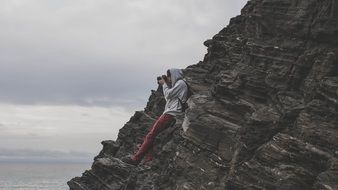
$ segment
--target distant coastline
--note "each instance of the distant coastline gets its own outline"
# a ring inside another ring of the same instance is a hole
[[[71,159],[60,159],[62,160],[54,159],[0,159],[0,164],[4,164],[9,163],[7,164],[14,163],[19,163],[26,164],[24,163],[30,164],[28,163],[36,164],[40,164],[38,163],[45,164],[90,164],[94,161],[92,159],[88,160],[89,159],[81,159],[77,160]]]

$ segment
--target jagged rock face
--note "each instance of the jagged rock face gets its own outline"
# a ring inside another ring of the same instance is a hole
[[[123,156],[135,152],[137,143],[142,142],[144,136],[162,111],[165,103],[160,90],[152,92],[145,110],[136,112],[120,131],[116,141],[102,141],[103,148],[99,155],[95,157],[91,170],[86,170],[81,177],[75,177],[67,183],[72,190],[95,189],[240,189],[312,190],[317,189],[329,190],[338,189],[338,3],[334,0],[251,0],[242,10],[242,14],[232,19],[229,25],[205,43],[209,50],[202,61],[183,70],[188,82],[195,93],[189,100],[189,108],[184,116],[178,118],[175,126],[161,133],[156,140],[154,159],[150,164],[133,167],[118,160]]]

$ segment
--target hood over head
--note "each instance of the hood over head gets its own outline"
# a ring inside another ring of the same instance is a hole
[[[174,86],[176,82],[180,79],[183,79],[183,74],[182,69],[172,68],[170,70],[169,68],[171,76],[172,86]]]

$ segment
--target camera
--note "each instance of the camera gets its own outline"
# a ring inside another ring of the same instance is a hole
[[[167,76],[165,75],[161,75],[163,76],[159,76],[158,75],[157,80],[165,79],[163,80],[167,81]]]

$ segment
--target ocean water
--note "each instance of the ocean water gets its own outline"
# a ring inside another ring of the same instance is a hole
[[[65,183],[71,179],[76,176],[81,176],[83,172],[91,167],[91,163],[0,163],[0,190],[69,190],[69,186]]]

